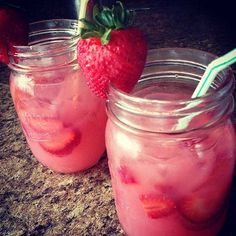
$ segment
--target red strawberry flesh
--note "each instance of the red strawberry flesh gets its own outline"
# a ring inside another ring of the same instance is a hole
[[[70,129],[66,129],[68,130],[63,130],[55,136],[53,140],[42,142],[41,145],[43,148],[45,150],[50,153],[54,154],[58,156],[63,156],[68,154],[71,153],[74,148],[80,141],[80,133]]]
[[[182,215],[190,221],[194,223],[205,223],[212,220],[212,219],[216,217],[221,210],[223,206],[222,199],[223,198],[215,193],[215,195],[211,197],[211,195],[205,195],[193,194],[186,197],[181,201],[179,209]]]
[[[169,197],[162,195],[146,194],[144,194],[140,196],[140,200],[143,206],[145,212],[149,218],[156,219],[164,217],[171,215],[174,211],[176,207],[175,202]]]
[[[119,30],[113,30],[111,33],[111,38],[109,43],[105,45],[102,45],[100,39],[94,38],[78,41],[78,61],[83,71],[84,75],[91,90],[98,96],[106,98],[107,94],[108,84],[110,82],[117,88],[125,92],[130,92],[140,77],[143,70],[146,58],[147,46],[144,38],[142,34],[139,30],[132,28],[133,29]]]
[[[145,64],[147,53],[147,43],[143,34],[139,29],[130,27],[129,23],[131,19],[131,13],[125,8],[121,2],[115,2],[117,3],[110,8],[106,7],[96,8],[95,6],[94,13],[93,22],[89,22],[85,19],[82,19],[85,27],[81,29],[81,38],[78,42],[77,49],[77,59],[89,86],[93,93],[102,98],[107,98],[109,83],[113,84],[118,89],[128,93],[131,91],[137,82],[141,75]]]
[[[63,156],[71,153],[75,146],[79,144],[81,136],[79,131],[68,128],[65,127],[63,123],[59,120],[55,118],[45,117],[38,117],[30,116],[30,110],[29,112],[21,107],[18,111],[19,116],[22,122],[22,124],[27,133],[27,130],[36,137],[41,137],[38,139],[45,138],[50,140],[46,141],[41,141],[40,144],[43,149],[48,152],[58,156]],[[40,114],[48,115],[46,111],[42,111]]]

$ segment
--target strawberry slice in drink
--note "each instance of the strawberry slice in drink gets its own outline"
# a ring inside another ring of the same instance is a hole
[[[220,156],[216,158],[216,161],[213,169],[210,173],[207,180],[199,187],[194,191],[181,199],[178,205],[178,209],[181,215],[190,222],[197,224],[209,225],[214,223],[221,217],[225,210],[228,201],[228,197],[230,189],[231,183],[231,178],[233,171],[234,158],[228,158],[224,155]]]
[[[186,219],[193,223],[198,224],[202,224],[210,222],[212,223],[217,219],[220,212],[224,212],[221,210],[224,208],[225,204],[226,197],[225,196],[226,194],[222,196],[222,193],[218,193],[220,192],[214,190],[213,188],[209,187],[209,189],[201,189],[185,197],[181,200],[179,205],[178,208],[182,216]]]
[[[50,153],[54,154],[58,156],[63,156],[68,154],[71,153],[75,146],[79,144],[80,140],[80,134],[77,130],[77,132],[71,129],[64,129],[57,133],[54,138],[53,138],[49,141],[41,142],[40,144],[44,150],[45,150]]]
[[[146,214],[149,218],[156,219],[164,217],[171,215],[175,211],[176,207],[175,202],[169,197],[163,195],[147,194],[142,194],[139,199],[140,199],[141,202],[144,210]]]
[[[47,140],[40,142],[40,144],[44,150],[53,154],[60,156],[62,156],[70,153],[77,144],[79,143],[80,139],[80,133],[70,128],[65,128],[62,122],[59,120],[55,118],[46,118],[34,117],[30,117],[27,119],[29,128],[40,137],[40,136]]]
[[[54,154],[58,156],[63,156],[71,153],[75,146],[79,144],[81,135],[79,131],[71,129],[72,128],[66,128],[63,123],[59,120],[55,118],[46,117],[36,117],[29,115],[29,111],[22,109],[18,112],[19,116],[22,122],[23,127],[28,137],[36,140],[40,140],[40,144],[43,149],[48,152]],[[40,114],[43,116],[43,113],[38,113]],[[48,113],[44,113],[45,116]]]

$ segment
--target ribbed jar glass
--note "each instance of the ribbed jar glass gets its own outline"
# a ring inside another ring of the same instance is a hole
[[[77,55],[76,50],[76,46],[78,41],[77,32],[77,20],[58,19],[37,22],[30,24],[29,46],[20,46],[14,47],[14,52],[10,56],[10,62],[9,66],[11,70],[10,79],[10,88],[15,107],[28,143],[34,155],[42,164],[55,171],[65,173],[77,172],[88,168],[92,166],[98,161],[105,150],[104,134],[106,121],[105,102],[92,94],[87,86],[76,59]]]
[[[225,70],[218,75],[207,94],[201,98],[192,99],[191,96],[206,67],[216,56],[202,51],[185,48],[170,48],[166,49],[151,50],[148,55],[147,63],[141,78],[131,94],[127,94],[120,91],[111,84],[109,92],[107,105],[108,121],[106,129],[106,144],[117,212],[121,223],[127,235],[136,236],[157,235],[174,236],[216,236],[225,220],[229,188],[230,189],[235,159],[235,141],[234,130],[230,119],[234,105],[232,93],[234,86],[233,72],[229,69]]]

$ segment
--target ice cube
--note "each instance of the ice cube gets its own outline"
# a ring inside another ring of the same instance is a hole
[[[137,140],[133,139],[132,140],[132,136],[129,136],[123,133],[119,132],[118,131],[115,135],[115,141],[117,145],[117,149],[120,149],[120,152],[123,152],[124,155],[128,156],[133,159],[137,159],[139,157],[142,150],[142,148],[140,144]]]
[[[19,74],[15,80],[15,86],[24,92],[30,94],[32,96],[34,96],[34,89],[35,83],[33,79],[29,76],[27,75]]]
[[[35,85],[34,91],[36,98],[40,100],[41,101],[45,101],[49,102],[53,104],[53,103],[57,103],[56,98],[58,97],[60,90],[62,86],[61,84],[56,84],[57,83],[53,84],[39,84]]]

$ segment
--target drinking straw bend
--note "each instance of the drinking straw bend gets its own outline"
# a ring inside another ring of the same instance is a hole
[[[193,94],[192,93],[192,98],[200,97],[206,93],[217,74],[224,69],[232,64],[236,62],[236,48],[226,54],[212,61],[207,67],[200,81]]]
[[[236,62],[236,48],[226,54],[212,61],[207,67],[201,79],[191,97],[192,98],[200,97],[201,96],[205,95],[211,85],[211,84],[219,72]],[[191,120],[197,114],[193,114],[182,118],[178,120],[178,122],[174,129],[177,130],[181,130],[187,128],[188,125]],[[191,108],[198,105],[200,101],[196,101],[191,103],[185,108]]]

